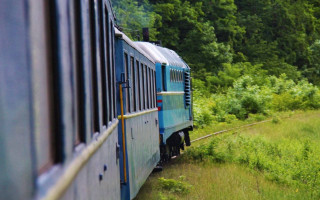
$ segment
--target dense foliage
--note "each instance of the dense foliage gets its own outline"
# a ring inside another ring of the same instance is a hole
[[[319,79],[315,74],[319,75],[320,69],[318,62],[319,58],[320,20],[320,2],[315,0],[303,0],[297,1],[287,0],[174,0],[113,0],[114,5],[119,24],[130,37],[137,40],[136,35],[141,35],[141,27],[150,27],[152,40],[161,40],[163,45],[178,51],[194,70],[195,76],[205,80],[200,71],[204,70],[215,75],[222,69],[223,63],[249,62],[253,64],[261,64],[263,69],[267,70],[268,74],[278,76],[283,73],[288,73],[288,78],[296,78],[295,73],[298,70],[313,83],[318,83]]]
[[[274,111],[302,109],[316,109],[320,107],[320,94],[317,88],[320,84],[320,1],[312,0],[206,0],[113,0],[118,23],[126,34],[134,40],[141,38],[141,27],[150,27],[151,40],[161,40],[164,46],[176,50],[191,67],[193,71],[193,77],[196,125],[200,126],[214,122],[228,122],[234,120],[247,118],[253,115],[267,115]]]
[[[320,108],[320,92],[318,88],[305,80],[299,81],[297,83],[290,79],[283,73],[279,78],[275,76],[265,76],[262,70],[257,70],[262,74],[255,76],[247,72],[250,75],[244,75],[238,78],[232,83],[232,87],[228,87],[224,92],[213,94],[206,93],[206,87],[204,82],[200,80],[195,80],[195,96],[200,97],[194,99],[195,108],[194,110],[195,120],[195,125],[201,126],[209,124],[213,122],[231,122],[240,119],[245,119],[251,116],[263,119],[263,116],[269,116],[275,111],[301,110],[314,109]],[[222,73],[211,81],[210,87],[216,87],[228,85],[233,76],[237,76],[241,73],[241,69],[234,67],[233,70],[236,70],[236,73],[228,74],[230,71],[226,70],[227,73]],[[254,73],[260,66],[256,66],[257,68],[251,72]],[[224,84],[219,84],[220,80]],[[254,69],[251,65],[250,70]]]

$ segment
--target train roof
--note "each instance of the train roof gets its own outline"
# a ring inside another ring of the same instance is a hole
[[[190,68],[178,54],[174,51],[167,48],[161,47],[148,42],[134,42],[135,44],[143,50],[150,55],[155,62],[163,64],[163,63],[168,65],[180,67],[185,68]]]
[[[133,48],[135,49],[143,55],[153,63],[155,63],[155,60],[147,53],[137,45],[129,38],[122,32],[120,31],[116,28],[115,29],[115,35],[118,37],[122,39],[129,45]]]

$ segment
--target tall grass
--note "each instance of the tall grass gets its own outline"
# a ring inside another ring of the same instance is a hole
[[[199,199],[203,200],[222,199],[319,199],[320,184],[319,179],[320,161],[319,157],[320,153],[320,149],[317,144],[320,142],[320,111],[311,111],[309,112],[301,112],[294,114],[288,119],[282,119],[275,122],[270,122],[258,125],[245,130],[216,136],[211,139],[196,143],[190,148],[180,157],[167,164],[162,172],[153,174],[149,178],[137,197],[138,200],[143,199]],[[167,184],[172,185],[173,189],[166,188]]]
[[[260,172],[269,180],[282,184],[298,188],[304,191],[307,198],[312,199],[320,199],[320,150],[319,146],[320,138],[320,121],[319,114],[316,112],[307,116],[299,116],[302,118],[291,119],[278,123],[265,124],[251,130],[238,133],[232,133],[226,134],[212,138],[208,144],[197,147],[188,150],[186,156],[190,159],[197,161],[209,161],[217,163],[231,163],[240,164],[247,167],[252,170]]]

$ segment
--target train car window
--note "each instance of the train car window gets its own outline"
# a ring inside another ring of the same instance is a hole
[[[141,90],[140,75],[140,64],[138,60],[136,61],[136,65],[137,73],[136,71],[137,81],[137,102],[138,100],[137,105],[138,105],[137,110],[141,110]]]
[[[108,115],[107,122],[112,121],[113,117],[113,69],[112,71],[113,65],[112,61],[113,63],[112,47],[110,40],[111,34],[110,23],[108,10],[105,4],[104,9],[104,15],[105,19],[104,20],[105,34],[106,42],[105,40],[106,48],[105,46],[106,52],[106,68],[107,80],[105,80],[107,84],[107,88],[106,89],[107,95],[106,104],[108,105],[107,108]]]
[[[179,79],[178,70],[176,70],[176,82],[179,82]]]
[[[112,94],[113,100],[112,98],[113,106],[113,118],[116,118],[116,87],[116,83],[115,76],[116,78],[115,65],[115,50],[114,39],[115,31],[114,26],[112,21],[110,22],[111,28],[111,47],[112,65]]]
[[[128,55],[127,53],[124,53],[124,58],[125,74],[125,80],[128,80],[129,76]],[[130,108],[129,93],[129,88],[126,88],[126,113],[129,113],[130,112]]]
[[[146,94],[145,89],[145,77],[144,66],[142,62],[141,65],[141,76],[142,92],[142,103],[141,101],[143,109],[146,109],[145,102],[145,98]]]
[[[150,108],[153,108],[153,88],[152,84],[153,80],[153,76],[151,72],[151,68],[149,68],[149,73],[150,81],[149,79],[150,93]]]
[[[152,102],[151,95],[152,97],[151,92],[151,76],[150,69],[148,66],[148,75],[149,79],[148,77],[149,92],[149,110],[152,106]]]
[[[174,82],[174,70],[172,68],[171,72],[172,70],[172,82]]]
[[[179,82],[179,72],[180,71],[176,70],[176,82]]]
[[[172,82],[172,69],[170,69],[170,82]]]
[[[152,94],[152,108],[156,107],[155,106],[154,101],[154,79],[155,79],[154,75],[153,70],[151,70],[151,74],[152,78],[151,80],[151,84],[152,88],[151,86]]]
[[[106,58],[110,56],[106,56],[105,49],[105,36],[104,25],[103,20],[104,22],[103,16],[103,12],[102,1],[98,1],[98,15],[99,35],[99,49],[100,65],[101,83],[102,93],[101,91],[102,97],[102,123],[103,125],[107,125],[108,119],[108,112],[107,104],[108,100],[107,87],[107,73],[108,73],[106,69]]]
[[[90,22],[90,31],[91,51],[91,77],[92,105],[92,117],[93,115],[92,121],[93,127],[92,131],[95,132],[99,132],[99,122],[98,93],[97,72],[97,62],[96,41],[96,27],[95,23],[96,19],[95,11],[94,6],[95,8],[95,2],[96,1],[92,0],[89,2]]]
[[[174,77],[175,79],[174,74],[174,70],[172,70],[172,82],[174,82]]]
[[[70,7],[71,20],[72,40],[72,67],[74,74],[74,90],[73,88],[74,94],[74,106],[75,126],[75,133],[74,144],[75,146],[79,144],[84,141],[85,136],[84,127],[85,122],[84,109],[85,111],[84,103],[85,99],[84,88],[84,73],[83,58],[82,53],[83,53],[81,25],[81,21],[80,2],[75,0],[70,2],[73,4]]]
[[[175,82],[178,82],[178,72],[179,71],[175,70]]]
[[[132,57],[130,57],[131,71],[131,76],[132,86],[131,84],[132,91],[131,89],[132,95],[131,94],[132,98],[132,112],[135,112],[136,110],[136,80],[135,82],[136,78],[135,71],[134,62],[134,58]]]
[[[59,77],[57,60],[58,59],[56,43],[57,45],[57,34],[56,29],[52,28],[56,26],[55,10],[53,8],[53,1],[46,1],[44,4],[44,10],[45,10],[43,18],[39,19],[35,25],[38,28],[39,34],[43,34],[44,37],[40,37],[31,42],[42,51],[36,51],[32,53],[32,88],[33,108],[34,136],[36,160],[36,171],[39,176],[51,168],[56,163],[62,161],[61,156],[61,149],[58,148],[61,142],[59,124],[59,115],[60,107],[58,95],[59,93]]]
[[[162,78],[162,90],[165,91],[166,91],[166,86],[165,88],[166,82],[166,66],[164,65],[162,65],[161,69],[162,67],[162,74],[161,72]]]
[[[183,71],[181,71],[181,82],[183,82]]]
[[[155,103],[154,98],[154,92],[155,94],[154,87],[154,81],[155,77],[153,71],[154,70],[151,70],[152,80],[152,84],[151,82],[152,88],[151,87],[152,91],[152,104],[154,106],[152,106],[154,109],[155,105],[154,101]]]
[[[156,100],[157,102],[156,97],[156,73],[157,72],[153,71],[154,77],[154,81],[153,79],[154,82],[153,83],[154,89],[153,87],[154,93],[154,107],[156,107]]]
[[[148,68],[146,64],[145,66],[145,73],[146,81],[145,86],[146,84],[146,109],[149,109],[149,79]]]

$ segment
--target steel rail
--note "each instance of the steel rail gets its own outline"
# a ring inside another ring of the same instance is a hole
[[[211,137],[215,135],[221,134],[222,133],[229,132],[233,130],[240,129],[244,128],[249,127],[260,124],[272,121],[273,120],[265,120],[263,121],[262,121],[254,123],[241,126],[228,129],[223,130],[207,135],[201,137],[191,141],[191,143],[201,140]]]

